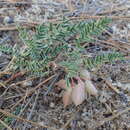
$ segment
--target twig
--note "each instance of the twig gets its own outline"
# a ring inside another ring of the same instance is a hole
[[[50,80],[57,75],[52,75],[52,76],[45,80],[44,80],[40,83],[34,88],[28,92],[28,95],[32,94],[34,92],[44,84]]]
[[[114,20],[126,20],[130,21],[130,17],[122,16],[94,16],[86,15],[88,16],[74,17],[68,18],[73,21],[77,21],[91,19],[97,19],[106,18],[110,18]],[[23,28],[31,28],[36,26],[37,25],[45,23],[44,21],[39,21],[35,22],[31,21],[33,22],[26,22],[26,25],[25,23],[21,25]],[[6,31],[9,30],[7,31],[17,30],[18,29],[17,26],[14,25],[13,27],[12,25],[10,26],[0,27],[0,31]],[[50,19],[52,20],[47,20],[46,23],[51,23],[49,22],[56,24],[62,21],[62,19]]]
[[[117,42],[118,41],[108,40],[108,42],[113,44],[116,45],[117,45],[121,48],[130,49],[130,45],[127,43],[123,43],[119,41]]]
[[[1,72],[0,73],[0,77],[6,74],[11,74],[11,72],[7,71],[3,71]]]
[[[130,7],[121,7],[123,8],[119,7],[121,8],[114,8],[111,10],[107,10],[99,13],[97,14],[102,14],[100,15],[105,14],[106,14],[119,11],[126,10],[130,9],[128,8]]]
[[[18,94],[20,95],[11,96],[4,99],[7,100],[11,100],[9,99],[20,97],[24,95],[22,94]]]
[[[112,87],[114,86],[108,81],[105,81],[105,82],[107,85],[109,87],[118,94],[120,94],[120,92],[116,87]]]
[[[16,118],[17,120],[25,122],[30,123],[34,126],[36,127],[47,128],[51,129],[52,130],[57,130],[57,129],[44,125],[39,124],[35,122],[25,119],[22,118],[8,112],[1,109],[0,108],[0,112],[3,113],[3,114],[13,118]]]
[[[1,81],[0,83],[0,87],[1,86],[4,88],[6,88],[5,83],[4,85]]]
[[[25,95],[16,103],[15,104],[12,108],[11,106],[11,110],[12,110],[20,103],[26,98],[26,95]]]
[[[28,91],[20,100],[16,103],[15,104],[12,108],[16,107],[19,103],[23,101],[25,98],[26,97],[30,95],[34,92],[44,84],[54,77],[56,76],[54,75],[52,75],[52,76],[45,80],[44,80],[40,83],[34,88]]]
[[[27,72],[19,72],[17,73],[12,75],[9,79],[5,81],[5,85],[6,84],[20,76],[22,76]]]
[[[9,89],[10,87],[11,89],[11,86],[7,86],[9,87],[6,87],[5,91],[0,95],[0,97],[3,97]]]
[[[88,16],[80,17],[74,17],[70,18],[70,20],[74,20],[83,19],[95,19],[108,18],[115,20],[130,20],[130,17],[122,16],[94,16],[86,15]]]
[[[0,31],[7,31],[8,30],[9,31],[18,30],[18,27],[14,25],[12,26],[13,25],[9,26],[0,27]],[[21,25],[19,25],[23,27],[21,28],[30,28],[34,27],[39,24],[42,24],[40,23],[35,24],[31,23],[32,25],[27,24]]]
[[[47,2],[36,2],[38,3],[31,1],[18,1],[20,0],[16,1],[17,0],[14,1],[12,0],[12,2],[4,1],[0,2],[0,3],[5,4],[41,4],[39,5],[43,4],[47,4]],[[51,2],[50,1],[50,3],[51,3]]]
[[[11,128],[0,119],[0,123],[4,126],[9,130],[12,130],[12,128]]]
[[[25,82],[36,79],[38,77],[32,77],[25,80],[21,81],[20,81],[14,84],[9,85],[11,86],[16,86],[24,83]]]
[[[53,78],[53,80],[49,86],[47,91],[46,91],[44,95],[46,96],[51,90],[53,86],[59,77],[60,74],[56,76],[54,80]]]
[[[126,53],[130,52],[128,50],[129,47],[130,49],[130,46],[126,45],[125,44],[113,41],[107,41],[96,39],[94,40],[96,40],[103,44],[105,43],[106,44],[113,46],[118,49],[125,53]],[[94,38],[93,37],[93,39],[94,39]]]

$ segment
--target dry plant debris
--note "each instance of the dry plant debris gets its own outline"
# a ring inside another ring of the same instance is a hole
[[[89,130],[89,129],[96,130],[107,130],[118,129],[116,130],[130,129],[130,22],[130,4],[129,0],[75,0],[5,0],[1,0],[0,3],[0,130],[10,129],[36,129],[40,130],[45,129],[49,130],[54,129],[72,130],[76,129]]]

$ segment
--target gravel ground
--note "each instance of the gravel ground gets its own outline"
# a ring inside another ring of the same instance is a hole
[[[62,97],[63,91],[57,89],[53,83],[54,88],[47,95],[48,86],[54,79],[51,80],[46,84],[29,96],[25,96],[23,101],[19,102],[20,99],[23,98],[23,94],[29,92],[27,91],[35,87],[41,82],[47,77],[34,79],[27,80],[29,77],[22,76],[10,82],[4,87],[0,86],[0,109],[4,110],[17,115],[17,118],[20,117],[24,119],[30,120],[38,124],[29,123],[25,120],[18,119],[14,118],[9,119],[1,113],[0,116],[0,120],[4,121],[7,120],[12,120],[6,122],[10,128],[14,129],[16,128],[24,130],[34,129],[35,130],[51,130],[51,128],[39,128],[37,124],[52,127],[58,130],[118,130],[130,130],[130,58],[126,59],[128,60],[122,61],[118,61],[112,64],[105,64],[97,68],[94,68],[91,72],[93,82],[99,91],[98,97],[88,96],[86,101],[82,104],[78,106],[70,105],[64,108],[62,101]],[[130,0],[64,0],[26,0],[28,1],[22,0],[7,0],[0,0],[0,44],[4,44],[13,45],[18,44],[22,45],[21,41],[19,38],[17,29],[15,25],[19,25],[33,26],[36,24],[47,22],[49,20],[60,19],[64,16],[69,17],[76,17],[89,15],[94,16],[98,15],[103,16],[120,16],[130,17]],[[109,32],[104,33],[103,37],[100,39],[112,43],[111,41],[115,41],[113,45],[103,46],[102,41],[96,41],[100,44],[93,43],[93,45],[86,47],[88,55],[94,55],[111,52],[112,48],[117,49],[119,46],[121,52],[126,53],[127,57],[130,57],[130,24],[129,20],[125,20],[123,19],[115,20],[111,23]],[[3,53],[0,53],[0,71],[3,71],[6,67],[11,59],[11,56],[7,55]],[[0,84],[4,82],[10,78],[9,74],[0,77]],[[2,127],[0,124],[0,129],[4,130],[8,128]],[[22,84],[18,82],[23,81]],[[18,111],[18,113],[12,113]],[[87,19],[88,21],[91,19]]]

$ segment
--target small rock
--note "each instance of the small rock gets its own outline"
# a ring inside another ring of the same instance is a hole
[[[125,87],[129,92],[130,90],[130,83],[126,83],[125,86]]]
[[[63,120],[59,120],[59,123],[63,124]]]
[[[9,16],[7,16],[4,18],[4,22],[5,24],[9,24],[14,23],[14,21],[13,17]]]
[[[128,100],[127,95],[126,95],[123,93],[119,93],[119,96],[122,102],[124,102],[126,105],[128,102]]]
[[[87,115],[87,112],[83,112],[82,115],[83,117]]]
[[[55,105],[52,101],[49,106],[52,108],[56,107],[55,106]]]
[[[127,24],[128,29],[130,29],[130,23]]]

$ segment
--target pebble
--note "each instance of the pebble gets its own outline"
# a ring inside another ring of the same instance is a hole
[[[82,115],[83,116],[87,116],[88,113],[87,112],[83,112]]]
[[[119,93],[120,100],[125,103],[124,105],[128,103],[128,100],[127,95],[126,95],[123,93]]]
[[[5,24],[9,24],[14,23],[14,21],[13,17],[9,16],[7,16],[4,18],[4,22]]]
[[[52,101],[49,106],[52,108],[56,107],[55,106],[55,105]]]

